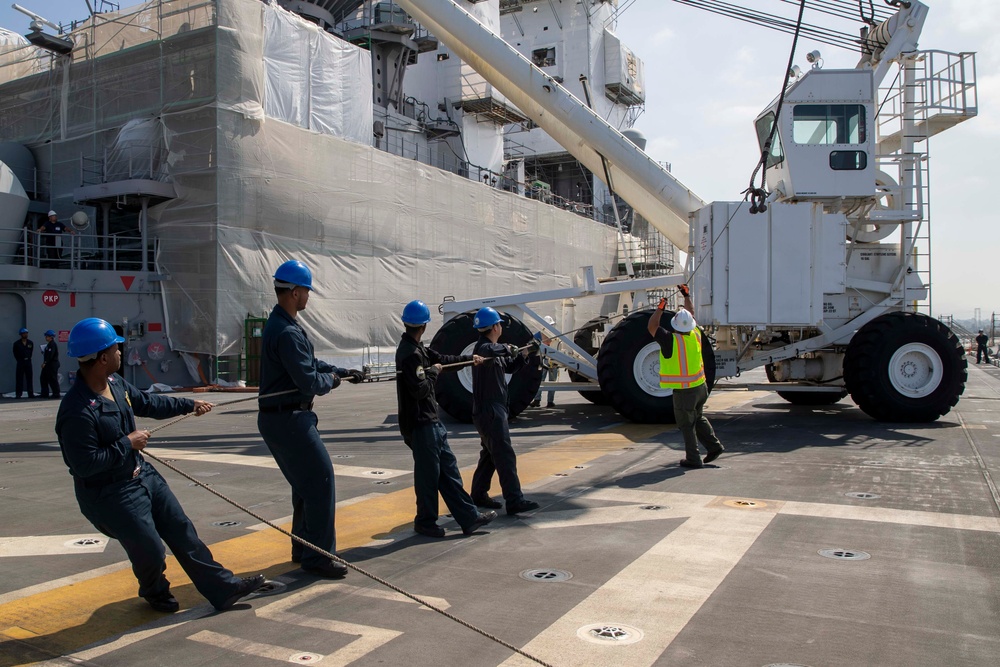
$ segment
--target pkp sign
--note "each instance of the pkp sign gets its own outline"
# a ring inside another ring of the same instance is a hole
[[[59,295],[56,291],[52,290],[46,290],[42,295],[42,300],[44,305],[51,307],[56,306],[60,299]]]

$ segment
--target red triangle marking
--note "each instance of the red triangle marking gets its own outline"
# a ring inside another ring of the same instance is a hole
[[[135,279],[135,276],[120,276],[120,278],[127,292],[131,287]]]

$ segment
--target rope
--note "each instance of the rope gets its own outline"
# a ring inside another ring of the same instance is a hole
[[[256,395],[245,398],[229,401],[217,405],[216,407],[223,407],[244,402],[294,393],[298,393],[298,389],[294,389],[262,395]],[[197,414],[195,412],[191,412],[162,425],[149,430],[150,435]]]
[[[294,541],[327,557],[336,562],[341,564],[414,601],[536,663],[545,667],[554,666],[542,660],[492,634],[416,595],[411,593],[368,571],[310,543],[268,520],[171,464],[144,449],[141,454],[159,463],[252,517],[289,537]],[[220,404],[220,407],[262,398],[298,392],[298,389],[285,391],[239,399]],[[174,424],[194,414],[193,412],[153,429],[150,433],[156,432]]]

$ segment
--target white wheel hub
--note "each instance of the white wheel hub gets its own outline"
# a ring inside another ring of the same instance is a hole
[[[889,362],[888,371],[891,384],[899,392],[909,398],[923,398],[934,392],[940,385],[943,375],[943,363],[939,354],[931,347],[923,343],[909,343],[896,350]]]
[[[664,389],[660,387],[660,348],[658,343],[654,342],[643,347],[634,358],[633,367],[633,373],[638,386],[647,394],[657,397],[663,397],[672,395],[672,389]]]
[[[461,384],[470,394],[473,392],[472,375],[472,365],[470,364],[459,369],[458,374],[459,380]],[[471,343],[462,350],[461,355],[472,355],[475,347],[475,343]],[[510,374],[506,374],[504,378],[509,385],[512,375]]]

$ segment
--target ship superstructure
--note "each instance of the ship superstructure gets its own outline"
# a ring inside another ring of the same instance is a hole
[[[198,384],[243,378],[252,382],[254,323],[272,304],[271,271],[290,256],[311,264],[319,288],[305,317],[318,351],[324,358],[359,363],[366,350],[395,344],[400,305],[416,296],[434,304],[449,296],[569,286],[580,266],[593,265],[603,275],[615,275],[623,236],[609,223],[607,190],[531,126],[511,105],[391,2],[277,3],[254,0],[170,0],[99,14],[65,28],[74,50],[67,57],[10,39],[0,50],[0,159],[10,168],[4,172],[5,196],[19,205],[5,207],[0,244],[0,300],[10,341],[22,325],[34,332],[55,329],[63,340],[74,322],[86,316],[103,316],[127,333],[126,377],[139,383]],[[613,3],[597,3],[600,15],[565,15],[561,37],[548,25],[558,64],[570,52],[578,21],[587,20],[589,60],[610,33]],[[524,13],[537,7],[493,1],[463,4],[499,32],[528,25]],[[597,94],[594,105],[627,126],[637,100]],[[50,239],[36,230],[51,208],[71,232]],[[11,391],[10,360],[0,354],[0,391]],[[604,73],[604,58],[581,71]],[[524,38],[526,54],[546,45]]]

